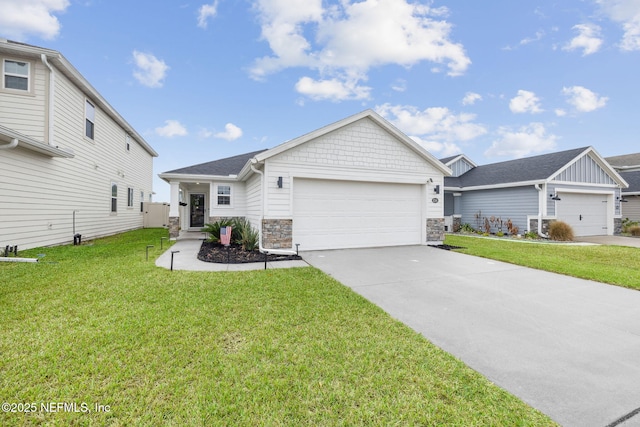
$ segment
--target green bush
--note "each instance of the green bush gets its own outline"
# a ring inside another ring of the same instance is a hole
[[[572,227],[568,224],[562,221],[552,221],[549,226],[549,238],[556,241],[574,241],[574,233]]]
[[[460,230],[461,232],[470,233],[474,233],[475,231],[473,227],[468,223],[465,223],[461,225]]]
[[[628,232],[633,236],[640,236],[640,225],[636,225],[629,227]]]
[[[231,225],[232,221],[227,219],[222,219],[211,223],[207,223],[202,229],[203,232],[208,233],[207,241],[210,242],[216,243],[220,241],[220,229],[227,226]]]
[[[252,225],[248,219],[244,218],[235,218],[232,225],[234,227],[233,232],[237,231],[237,234],[231,233],[235,243],[240,244],[245,251],[251,251],[256,250],[259,246],[259,232]]]
[[[625,233],[632,233],[631,228],[635,227],[640,225],[640,223],[636,221],[633,221],[628,218],[624,218],[622,221],[622,232]]]
[[[534,231],[529,231],[525,233],[524,237],[530,239],[538,239],[539,237],[538,233]]]

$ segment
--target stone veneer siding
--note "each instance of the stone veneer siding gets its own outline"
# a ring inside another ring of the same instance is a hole
[[[614,218],[614,235],[618,235],[622,234],[622,218]]]
[[[262,244],[265,249],[289,249],[293,247],[292,236],[292,229],[293,219],[262,219]]]
[[[426,222],[427,243],[432,242],[440,242],[444,241],[445,235],[445,222],[444,218],[428,218]]]
[[[169,220],[169,237],[173,239],[177,238],[179,234],[180,228],[180,218],[178,217],[170,217]]]

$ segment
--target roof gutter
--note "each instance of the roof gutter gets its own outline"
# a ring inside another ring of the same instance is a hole
[[[6,144],[0,145],[0,150],[8,149],[12,149],[17,147],[18,145],[18,140],[17,138],[13,138],[10,142]]]
[[[49,70],[49,91],[47,103],[48,105],[48,112],[47,116],[48,126],[48,144],[51,146],[55,146],[54,141],[54,119],[53,121],[55,102],[55,75],[53,67],[48,62],[46,54],[42,52],[41,57],[42,62]]]
[[[259,162],[255,157],[250,160],[250,167],[252,171],[260,175],[261,179],[261,201],[260,205],[261,213],[260,217],[261,217],[260,223],[258,228],[259,234],[259,249],[261,253],[270,253],[286,255],[297,255],[297,252],[292,250],[265,249],[262,244],[262,223],[264,218],[265,204],[265,176],[263,172],[255,167]]]

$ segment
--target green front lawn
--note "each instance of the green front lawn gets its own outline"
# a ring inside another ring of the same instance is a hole
[[[40,264],[0,264],[0,402],[14,403],[14,409],[37,409],[29,414],[0,411],[0,425],[173,425],[177,426],[198,425],[454,425],[458,426],[553,425],[552,421],[495,385],[355,293],[314,268],[227,273],[169,271],[155,267],[152,259],[160,255],[159,242],[165,230],[140,230],[82,245],[40,249],[26,252],[22,256],[46,255]],[[149,261],[145,261],[145,246],[153,243]]]
[[[632,247],[593,245],[588,246],[551,243],[536,243],[524,241],[512,241],[508,239],[479,238],[461,235],[446,235],[445,244],[464,247],[459,252],[572,276],[621,286],[633,289],[640,289],[640,249]]]

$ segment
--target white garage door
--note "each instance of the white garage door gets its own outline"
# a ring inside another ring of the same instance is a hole
[[[300,250],[310,250],[419,244],[421,233],[421,185],[303,179],[295,179],[293,197],[293,233],[294,243],[300,243]]]
[[[556,202],[557,218],[571,225],[576,236],[605,235],[610,234],[607,227],[608,221],[608,215],[610,208],[607,195],[582,194],[578,193],[559,193],[561,200]]]

